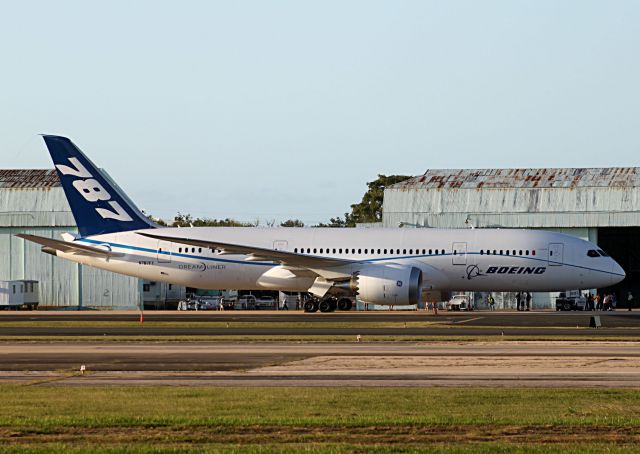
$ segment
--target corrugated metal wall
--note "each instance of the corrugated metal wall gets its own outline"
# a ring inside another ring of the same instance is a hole
[[[396,227],[402,222],[440,228],[463,227],[467,217],[478,227],[532,228],[551,227],[623,227],[640,225],[640,188],[617,188],[595,187],[571,189],[524,188],[498,189],[409,189],[392,187],[385,190],[383,208],[383,224],[387,227]]]
[[[120,275],[71,262],[42,252],[40,246],[15,237],[16,233],[27,233],[59,239],[62,232],[77,232],[71,212],[61,187],[46,186],[38,188],[0,188],[0,280],[23,279],[34,279],[40,281],[40,306],[46,306],[95,308],[108,309],[134,309],[140,307],[142,296],[141,285],[139,279]]]

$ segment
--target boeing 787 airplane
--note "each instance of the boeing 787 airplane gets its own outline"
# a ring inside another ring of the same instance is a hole
[[[168,228],[158,226],[141,213],[126,195],[67,138],[45,134],[44,140],[50,153],[76,222],[80,234],[64,234],[60,240],[21,233],[17,236],[42,245],[43,251],[72,261],[135,277],[206,289],[275,290],[310,293],[315,296],[305,303],[304,310],[327,312],[350,309],[355,296],[368,303],[387,305],[413,305],[420,301],[423,290],[458,291],[559,291],[567,289],[587,289],[611,286],[625,278],[625,271],[597,245],[572,236],[547,231],[500,229],[425,229],[281,228],[214,228],[210,227]]]

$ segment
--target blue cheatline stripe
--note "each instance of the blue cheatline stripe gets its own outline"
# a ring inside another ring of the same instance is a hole
[[[193,259],[246,265],[267,266],[279,266],[280,264],[276,262],[253,262],[249,261],[225,259],[203,256],[169,252],[170,251],[161,251],[160,254]],[[621,274],[612,272],[578,265],[552,261],[546,259],[515,255],[495,255],[501,258],[507,257],[538,262],[543,262],[546,264],[552,264],[565,266],[619,276],[624,276]],[[370,263],[395,260],[426,258],[452,256],[455,254],[448,253],[443,254],[433,254],[378,258],[363,260],[355,260],[350,263]],[[77,240],[99,245],[104,244],[114,247],[152,253],[156,254],[160,252],[156,249],[153,249],[108,242],[92,240],[88,238],[82,238]],[[492,257],[494,254],[481,254],[478,252],[467,252],[466,255],[477,255],[485,257]],[[324,258],[320,256],[307,256],[309,257]],[[298,255],[305,258],[305,255]]]
[[[179,257],[210,261],[248,265],[267,266],[278,266],[280,263],[266,262],[251,262],[236,260],[225,259],[203,256],[183,254],[181,253],[174,253],[167,251],[161,251],[160,253],[164,255],[170,255],[173,257]],[[99,245],[106,244],[112,247],[151,253],[156,254],[160,251],[153,249],[108,242],[92,240],[87,238],[83,238],[77,241],[82,241]]]

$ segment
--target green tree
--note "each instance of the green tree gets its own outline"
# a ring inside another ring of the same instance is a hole
[[[314,226],[315,227],[333,227],[331,228],[340,227],[347,227],[346,222],[345,220],[340,217],[336,217],[334,218],[330,218],[330,221],[327,223],[322,223],[322,222]],[[349,214],[345,214],[346,217]]]
[[[188,227],[192,226],[197,227],[205,226],[220,227],[253,227],[257,225],[257,223],[253,223],[243,222],[228,218],[222,220],[206,218],[194,218],[189,214],[184,214],[178,213],[174,218],[174,222],[170,225],[173,227]]]
[[[320,223],[316,227],[354,227],[358,223],[373,223],[382,221],[382,209],[384,190],[387,187],[405,180],[412,177],[403,175],[392,175],[388,176],[379,174],[377,179],[367,183],[368,189],[359,203],[351,205],[351,213],[344,213],[344,219],[339,217],[331,219],[328,224]]]
[[[286,221],[285,221],[280,224],[281,227],[304,227],[304,223],[300,220],[296,219],[290,219]]]
[[[379,174],[377,179],[367,183],[368,189],[364,195],[360,203],[351,205],[351,212],[346,221],[351,226],[355,226],[356,223],[369,223],[382,221],[382,210],[384,190],[387,187],[410,178],[410,176],[400,175],[392,175],[388,176]]]

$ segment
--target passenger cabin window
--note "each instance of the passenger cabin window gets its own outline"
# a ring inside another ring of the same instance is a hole
[[[598,257],[601,255],[595,250],[588,250],[587,255],[587,256],[592,257]]]

